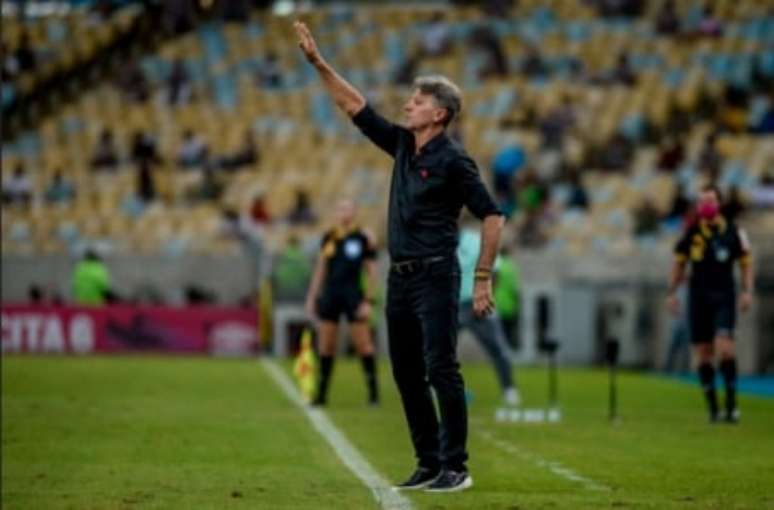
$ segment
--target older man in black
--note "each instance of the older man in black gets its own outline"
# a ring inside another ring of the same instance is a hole
[[[491,270],[498,248],[503,218],[481,181],[476,165],[460,146],[445,134],[446,127],[461,110],[461,96],[457,87],[444,77],[419,78],[415,83],[413,94],[404,106],[405,122],[400,126],[390,123],[371,109],[360,92],[338,75],[321,56],[307,27],[298,21],[295,25],[301,48],[308,60],[317,70],[326,88],[338,106],[348,114],[365,135],[394,159],[389,205],[388,244],[392,263],[389,276],[387,310],[390,354],[394,378],[400,392],[419,467],[399,488],[447,492],[463,490],[473,486],[466,467],[467,413],[463,382],[456,356],[457,315],[459,296],[460,272],[456,255],[458,236],[457,222],[463,205],[483,221],[481,254],[475,275],[474,310],[479,316],[493,311]],[[440,425],[433,403],[430,387],[435,391],[440,412]]]

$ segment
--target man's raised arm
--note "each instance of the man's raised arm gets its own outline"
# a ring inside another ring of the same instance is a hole
[[[294,28],[299,38],[299,46],[304,53],[307,60],[314,66],[321,78],[325,87],[339,108],[345,112],[348,116],[352,117],[364,108],[366,104],[366,99],[357,89],[344,79],[325,61],[319,51],[312,35],[305,23],[296,20]]]

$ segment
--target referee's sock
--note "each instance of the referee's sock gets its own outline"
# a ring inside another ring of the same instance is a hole
[[[726,391],[726,411],[729,416],[733,414],[736,409],[737,368],[737,363],[735,358],[730,359],[723,359],[720,364],[719,368],[723,377]]]
[[[334,356],[324,356],[320,356],[320,377],[316,401],[318,404],[322,404],[326,403],[328,386],[335,358]]]
[[[709,407],[710,417],[713,420],[717,418],[718,408],[715,386],[715,370],[712,364],[708,363],[703,363],[699,365],[698,370],[699,378]]]
[[[378,393],[376,373],[375,357],[371,354],[362,356],[361,360],[367,383],[369,395],[369,403],[378,403]]]

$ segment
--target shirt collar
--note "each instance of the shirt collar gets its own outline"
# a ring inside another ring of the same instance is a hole
[[[722,215],[718,215],[713,221],[709,221],[705,219],[699,219],[699,226],[703,235],[707,238],[712,237],[714,233],[712,227],[717,227],[717,232],[721,233],[725,232],[727,226],[727,222]]]
[[[420,150],[417,156],[421,155],[425,155],[433,152],[444,146],[449,140],[447,135],[445,131],[441,131],[427,142]]]

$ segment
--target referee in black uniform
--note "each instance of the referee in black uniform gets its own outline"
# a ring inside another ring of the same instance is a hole
[[[737,304],[744,313],[752,304],[753,280],[752,260],[750,244],[744,231],[720,215],[720,191],[711,185],[702,189],[697,206],[698,220],[688,228],[675,247],[675,260],[670,280],[668,304],[674,313],[679,313],[679,304],[676,292],[684,277],[686,264],[691,264],[688,305],[691,334],[700,380],[708,405],[710,423],[716,422],[721,418],[730,423],[736,423],[739,418],[736,396],[737,367],[734,343],[734,332]],[[720,415],[715,388],[715,348],[719,351],[720,362],[719,366],[726,388],[725,413]],[[742,292],[737,303],[734,279],[734,264],[738,260],[741,270]]]
[[[376,251],[371,236],[354,224],[355,208],[353,201],[343,199],[336,207],[337,226],[323,235],[320,251],[306,300],[306,311],[309,316],[319,320],[320,376],[317,393],[312,405],[322,406],[326,404],[328,386],[334,363],[339,320],[343,314],[350,324],[351,335],[357,351],[361,359],[367,382],[369,404],[378,405],[378,395],[373,345],[369,325],[373,301],[372,295],[376,286]],[[367,288],[363,288],[362,276],[365,270],[369,278]]]
[[[402,126],[390,123],[371,109],[360,92],[338,75],[321,56],[309,31],[303,23],[295,22],[299,44],[309,62],[315,67],[332,98],[370,140],[394,158],[388,217],[388,242],[391,264],[388,282],[387,315],[389,346],[393,375],[400,393],[418,464],[417,469],[399,488],[444,492],[459,491],[471,487],[473,482],[466,468],[467,411],[463,381],[456,356],[460,271],[455,252],[458,240],[458,219],[463,205],[483,221],[481,252],[475,274],[474,313],[484,315],[493,312],[491,272],[497,252],[504,218],[483,185],[475,164],[462,148],[446,135],[446,127],[461,110],[461,93],[455,85],[442,76],[416,79],[413,94],[404,106],[405,120]],[[436,413],[430,388],[436,395],[440,417]]]

